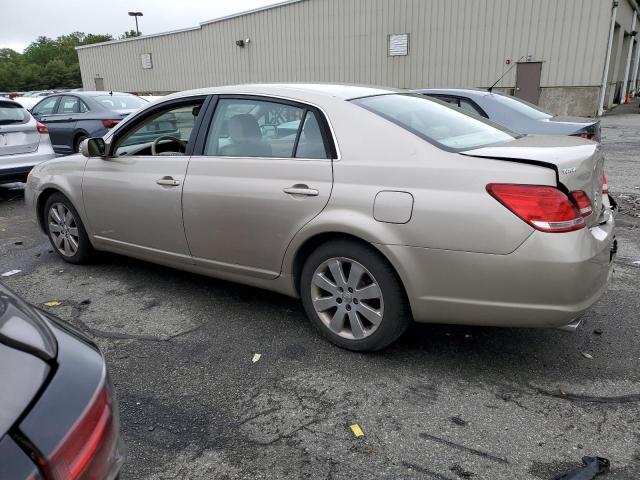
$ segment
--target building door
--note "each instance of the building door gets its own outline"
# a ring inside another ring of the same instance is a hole
[[[93,80],[95,80],[95,90],[98,91],[104,91],[104,79],[99,77],[97,77]]]
[[[516,85],[515,96],[531,103],[538,104],[540,93],[540,86],[542,62],[520,62],[517,64],[516,79]]]

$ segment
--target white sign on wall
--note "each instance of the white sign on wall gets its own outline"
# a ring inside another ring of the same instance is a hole
[[[142,69],[153,69],[151,53],[143,53],[139,55],[141,60]]]
[[[404,56],[408,55],[409,41],[409,35],[407,32],[402,34],[393,34],[389,35],[389,56]]]

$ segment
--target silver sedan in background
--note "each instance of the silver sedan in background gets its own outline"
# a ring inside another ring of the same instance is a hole
[[[44,161],[55,157],[49,137],[48,128],[34,119],[29,112],[16,102],[0,98],[0,183],[26,181],[27,175],[34,166]]]
[[[500,93],[474,89],[421,89],[415,91],[457,106],[463,110],[487,118],[520,134],[557,135],[577,136],[599,142],[601,138],[600,123],[597,119],[582,117],[566,117],[553,115],[543,110],[539,107],[516,97]]]
[[[519,327],[576,327],[580,317],[602,294],[609,278],[616,249],[613,215],[603,200],[604,157],[598,143],[575,137],[523,137],[421,95],[387,89],[336,85],[278,85],[248,85],[197,90],[172,95],[129,116],[104,137],[83,141],[81,154],[60,158],[35,168],[29,178],[25,197],[58,254],[69,263],[85,263],[96,250],[110,251],[185,270],[260,287],[301,298],[308,317],[324,336],[339,346],[358,351],[378,350],[394,342],[413,321]],[[182,126],[176,134],[149,137],[147,127],[160,119],[180,117]]]

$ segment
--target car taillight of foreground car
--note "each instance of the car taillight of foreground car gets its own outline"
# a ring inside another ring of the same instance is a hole
[[[81,416],[54,451],[49,462],[43,469],[47,473],[46,477],[57,480],[70,480],[109,479],[113,478],[112,471],[114,463],[114,455],[121,455],[117,451],[118,431],[118,410],[105,375],[104,380],[96,391],[91,401]]]
[[[592,205],[587,195],[582,191],[571,192],[570,197],[555,187],[539,185],[505,184],[489,184],[486,188],[488,193],[519,217],[537,230],[554,233],[575,231],[585,227],[585,217],[592,214]]]

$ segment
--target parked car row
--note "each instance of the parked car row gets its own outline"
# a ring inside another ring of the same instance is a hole
[[[56,252],[68,263],[86,263],[96,250],[110,251],[202,274],[265,288],[302,299],[308,317],[324,336],[341,347],[359,351],[379,350],[394,342],[412,321],[502,326],[578,328],[581,314],[599,298],[606,286],[617,250],[613,216],[604,187],[604,158],[598,143],[576,136],[521,135],[482,117],[421,94],[352,86],[284,84],[224,87],[178,93],[146,106],[121,121],[104,136],[81,142],[81,155],[61,157],[33,168],[24,195]],[[176,128],[171,135],[162,126],[175,119]]]

